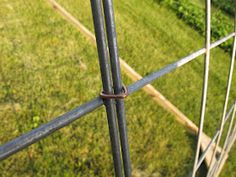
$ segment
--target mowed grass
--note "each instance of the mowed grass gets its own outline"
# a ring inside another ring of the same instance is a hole
[[[44,0],[34,0],[27,2],[22,0],[12,1],[0,0],[0,50],[1,54],[0,65],[0,115],[1,119],[0,142],[2,144],[47,122],[69,110],[78,106],[98,95],[101,90],[101,83],[96,48],[87,41],[85,37],[53,11]],[[110,176],[114,175],[107,123],[104,108],[100,108],[50,136],[0,163],[0,176]],[[115,8],[120,55],[127,63],[144,76],[203,47],[204,39],[200,35],[176,17],[174,13],[152,1],[144,0],[115,1]],[[126,99],[126,111],[133,172],[133,176],[187,176],[191,170],[195,151],[195,137],[191,136],[182,126],[175,122],[174,117],[165,111],[140,90]],[[203,56],[189,64],[157,80],[153,84],[159,90],[194,122],[198,124],[199,118],[203,71]],[[217,48],[212,51],[210,74],[209,92],[207,108],[205,132],[209,135],[213,135],[222,111],[230,59],[230,55]],[[93,26],[89,1],[60,0],[59,2],[87,26],[93,32]],[[226,176],[235,176],[235,147],[225,167]],[[234,78],[230,104],[235,96],[235,80]],[[123,74],[124,83],[128,85],[132,82]]]

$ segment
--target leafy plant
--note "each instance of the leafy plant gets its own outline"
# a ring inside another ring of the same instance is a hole
[[[204,35],[205,29],[205,23],[204,18],[205,20],[205,14],[204,10],[199,7],[196,6],[188,1],[184,0],[158,0],[158,2],[167,6],[173,10],[179,18],[181,18],[184,22],[188,24],[195,29],[202,35]],[[213,40],[217,40],[225,36],[231,32],[233,28],[233,24],[230,24],[226,18],[222,13],[217,12],[211,15],[211,22],[212,38]],[[229,41],[224,43],[219,47],[223,48],[226,52],[231,50],[231,42]]]
[[[215,6],[220,8],[222,10],[230,15],[234,15],[235,13],[235,4],[233,0],[224,0],[226,1],[220,0],[212,0],[212,2]]]

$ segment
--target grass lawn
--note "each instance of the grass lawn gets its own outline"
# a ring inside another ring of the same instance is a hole
[[[80,105],[98,95],[101,89],[101,85],[96,48],[87,41],[84,36],[52,10],[45,0],[34,0],[30,1],[18,0],[0,0],[0,118],[0,143],[2,144],[13,138],[31,130],[36,127],[73,108]],[[0,176],[103,176],[113,176],[113,168],[107,123],[104,108],[101,108],[28,148],[0,163]],[[144,76],[203,47],[204,38],[176,17],[172,11],[167,9],[150,0],[115,0],[115,8],[120,55],[127,63]],[[195,151],[195,137],[191,136],[181,125],[177,124],[171,115],[165,111],[140,90],[126,100],[126,111],[133,172],[133,176],[168,176],[172,177],[187,176],[191,170]],[[203,69],[203,56],[183,67],[154,82],[153,85],[193,121],[198,124],[199,118]],[[229,65],[230,55],[219,48],[212,51],[207,109],[205,131],[209,136],[213,135],[222,111]],[[93,32],[93,26],[89,1],[58,0],[62,5],[79,19]],[[235,161],[236,151],[235,146],[221,176],[236,176],[236,165]],[[234,78],[230,102],[230,106],[236,94],[234,87],[236,83]],[[123,74],[124,83],[128,85],[131,81]]]

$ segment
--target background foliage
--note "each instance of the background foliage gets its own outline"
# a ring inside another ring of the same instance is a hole
[[[192,2],[188,0],[158,0],[158,2],[166,5],[174,11],[177,15],[180,18],[185,22],[195,29],[202,35],[204,35],[205,27],[205,12],[203,8],[197,6]],[[211,17],[211,21],[212,39],[213,41],[223,37],[230,33],[233,30],[231,30],[234,26],[232,22],[226,16],[219,11],[215,12],[213,12]],[[225,51],[231,51],[231,42],[226,42],[220,46],[222,47]],[[227,4],[231,7],[232,11],[234,9],[231,3],[230,2],[224,1],[219,1],[223,3],[219,3],[215,1],[215,4],[219,4],[221,8],[225,7],[226,8],[227,7],[222,4]]]
[[[224,1],[220,0],[212,0],[212,3],[217,7],[218,7],[225,12],[231,15],[234,15],[235,13],[235,5],[234,0],[228,0]]]

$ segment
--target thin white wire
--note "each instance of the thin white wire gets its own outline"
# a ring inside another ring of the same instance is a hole
[[[215,169],[212,174],[212,176],[213,176],[218,173],[217,168],[218,170],[221,164],[223,159],[228,152],[229,151],[229,147],[227,147],[227,143],[228,145],[230,138],[231,133],[232,135],[232,129],[235,116],[236,108],[235,102],[234,104],[234,109],[233,114],[231,118],[230,124],[228,130],[224,143],[223,147],[221,151],[221,154],[218,161],[217,162],[216,168]],[[235,41],[234,44],[235,46]]]
[[[222,136],[224,128],[224,121],[226,114],[230,92],[232,80],[234,68],[235,55],[236,47],[236,38],[234,38],[234,42],[232,54],[230,69],[228,78],[227,91],[226,93],[224,106],[223,113],[221,118],[220,129],[220,133],[218,139],[217,137],[216,145],[213,152],[210,164],[210,166],[207,177],[209,177],[213,175],[211,171],[213,170],[211,170],[214,165],[214,158],[216,154],[217,150],[218,145],[219,146]],[[236,28],[235,26],[235,30],[236,32]],[[216,161],[215,163],[217,163]],[[236,17],[235,18],[236,20]],[[236,22],[235,23],[236,25]]]
[[[194,177],[196,176],[197,166],[199,158],[200,148],[203,131],[203,128],[205,116],[206,103],[207,99],[208,82],[209,68],[210,56],[210,52],[211,28],[211,2],[210,0],[206,0],[205,4],[206,18],[206,29],[205,44],[206,48],[205,61],[204,81],[202,98],[201,109],[201,114],[199,127],[198,138],[196,153],[195,158],[194,165],[192,173],[192,177]]]

